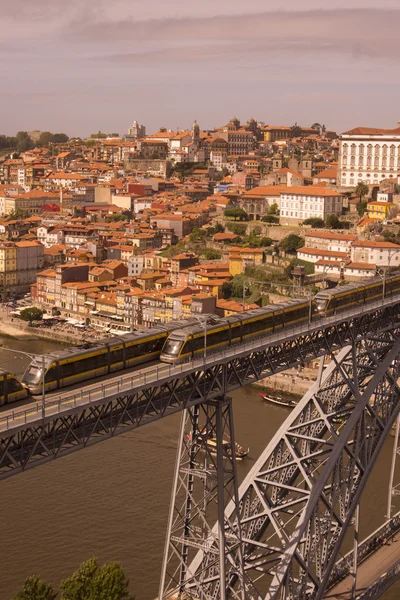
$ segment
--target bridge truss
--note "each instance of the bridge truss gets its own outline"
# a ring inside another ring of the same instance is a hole
[[[122,376],[113,380],[85,386],[81,390],[61,393],[60,400],[47,402],[43,412],[39,404],[0,420],[0,480],[8,477],[172,414],[226,395],[231,391],[327,354],[331,354],[349,344],[354,344],[368,334],[380,336],[390,324],[400,323],[400,298],[393,298],[364,307],[356,308],[332,317],[277,332],[238,346],[233,346],[218,353],[208,355],[206,360],[201,359],[174,367],[163,364],[150,370]]]
[[[186,453],[193,458],[192,462],[178,459],[176,477],[183,485],[174,487],[164,565],[159,597],[164,600],[177,597],[203,600],[233,598],[276,600],[320,600],[327,589],[335,583],[335,565],[367,481],[382,446],[398,415],[400,404],[398,381],[400,374],[400,332],[398,319],[376,331],[372,318],[367,329],[334,357],[318,381],[292,412],[259,459],[241,486],[238,494],[232,493],[224,517],[219,512],[215,527],[203,526],[195,545],[190,525],[199,515],[198,508],[207,504],[204,490],[200,486],[196,493],[188,483],[202,464],[195,448],[186,442]],[[196,419],[192,407],[187,418],[199,430],[204,424]],[[217,459],[214,480],[219,479]],[[218,429],[215,413],[213,427]],[[221,470],[221,486],[225,476]]]

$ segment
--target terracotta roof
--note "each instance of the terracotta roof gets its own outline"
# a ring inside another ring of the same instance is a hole
[[[381,136],[388,135],[400,135],[400,128],[390,129],[374,128],[362,127],[358,127],[345,132],[344,131],[343,135],[383,135]]]
[[[322,249],[312,248],[308,247],[305,247],[298,249],[297,253],[311,254],[309,255],[332,257],[342,258],[346,258],[349,254],[346,252],[333,251]]]
[[[379,241],[361,240],[357,240],[352,243],[353,247],[377,248],[399,249],[400,251],[400,245],[395,244],[391,242]]]
[[[352,234],[343,234],[325,231],[317,232],[311,231],[305,234],[306,237],[313,237],[323,239],[327,239],[347,241],[353,241],[357,239],[357,236]]]

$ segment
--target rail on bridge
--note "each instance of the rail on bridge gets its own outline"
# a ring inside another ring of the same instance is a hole
[[[219,514],[215,526],[206,526],[207,510],[216,515],[208,501],[208,478],[195,476],[203,464],[198,459],[182,461],[182,456],[178,457],[176,475],[182,485],[174,487],[159,598],[166,600],[175,596],[202,600],[232,598],[276,600],[322,600],[326,592],[334,583],[335,566],[358,509],[363,490],[380,451],[399,413],[400,399],[398,380],[400,373],[400,326],[398,321],[377,332],[368,332],[340,351],[321,375],[319,380],[303,398],[274,437],[240,487],[237,497],[233,494],[224,515]],[[393,581],[399,569],[393,567],[386,579]],[[195,432],[201,430],[202,422],[197,422]],[[215,469],[208,475],[218,479]],[[199,529],[199,521],[204,523],[203,530]],[[192,451],[189,444],[187,455]]]

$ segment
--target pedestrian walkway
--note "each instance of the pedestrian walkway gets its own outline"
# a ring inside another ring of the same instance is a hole
[[[389,542],[381,546],[377,551],[372,554],[359,566],[357,571],[356,590],[355,598],[363,592],[370,586],[383,574],[391,568],[396,562],[400,560],[400,536],[396,535],[394,541],[392,537]],[[324,600],[348,600],[352,599],[353,576],[349,575],[343,580],[328,591],[324,597]]]

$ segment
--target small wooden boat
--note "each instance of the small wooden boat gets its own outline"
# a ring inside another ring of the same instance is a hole
[[[206,431],[202,431],[196,436],[198,444],[206,444],[207,448],[211,454],[216,455],[217,453],[217,441],[215,437],[211,435]],[[235,451],[234,451],[236,460],[241,460],[245,458],[249,453],[249,447],[246,451],[239,443],[235,442]],[[223,439],[222,446],[224,458],[230,458],[232,455],[232,444],[228,441]],[[186,436],[189,441],[192,437],[191,434],[187,433]]]
[[[278,396],[273,397],[259,392],[259,396],[264,400],[271,403],[288,408],[294,408],[297,404],[297,402],[291,399],[289,399]]]

